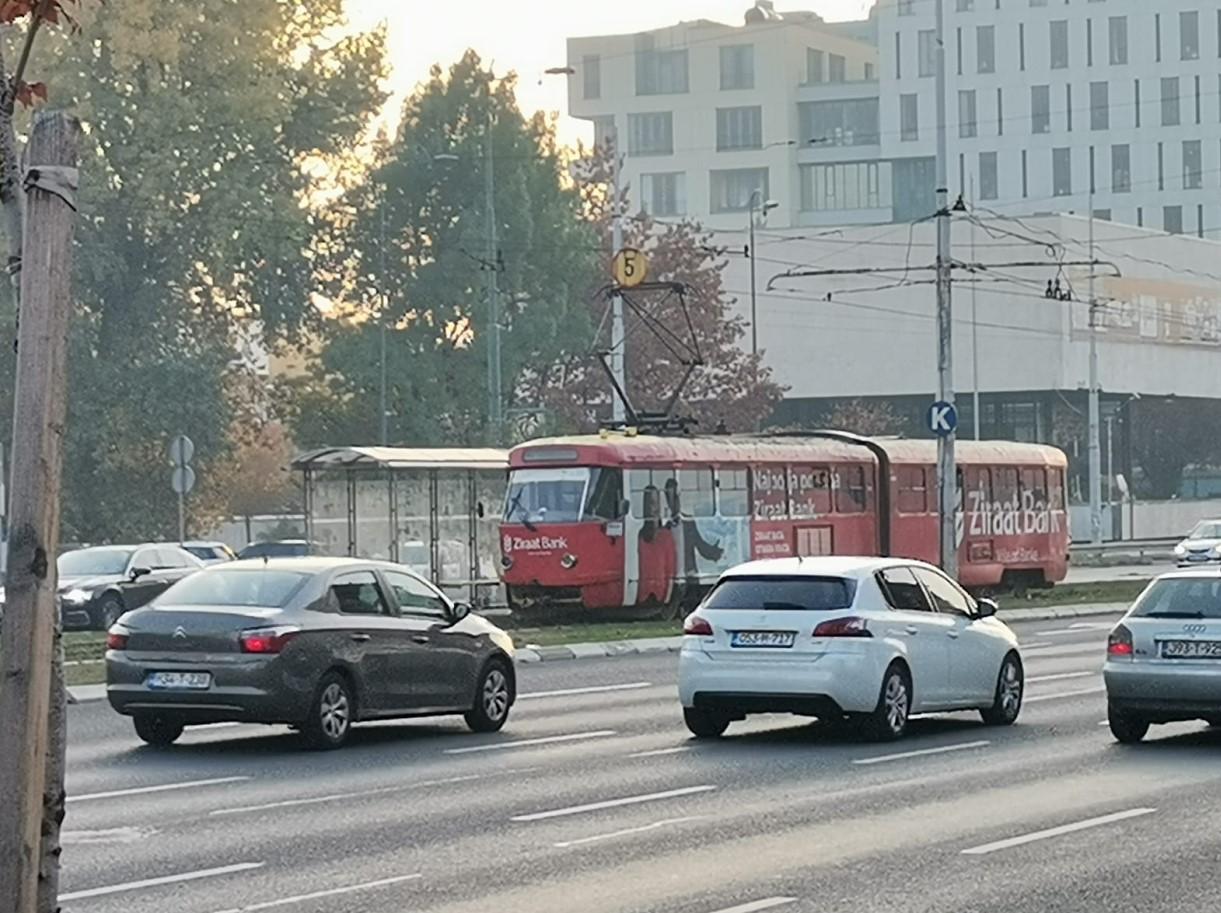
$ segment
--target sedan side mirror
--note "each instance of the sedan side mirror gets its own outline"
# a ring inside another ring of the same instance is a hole
[[[448,614],[451,624],[457,624],[467,617],[473,608],[467,603],[463,602],[454,602],[450,608]]]
[[[134,582],[142,577],[151,574],[151,569],[147,567],[135,567],[130,570],[130,580]]]
[[[985,618],[995,616],[998,612],[999,608],[997,604],[994,600],[987,598],[980,598],[977,603],[978,609],[978,614],[980,618]]]

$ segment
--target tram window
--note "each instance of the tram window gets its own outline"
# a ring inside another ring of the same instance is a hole
[[[1045,471],[1041,468],[1023,468],[1021,472],[1022,499],[1024,504],[1027,500],[1029,495],[1033,495],[1034,507],[1041,507],[1047,504],[1047,488]]]
[[[995,482],[995,500],[1005,505],[1016,503],[1018,496],[1018,472],[1016,468],[1001,467],[993,470]]]
[[[598,468],[593,470],[593,477],[589,486],[584,516],[593,519],[614,520],[619,519],[622,511],[622,474],[620,470],[608,468]]]
[[[860,466],[845,466],[838,469],[839,479],[839,486],[836,492],[836,511],[843,514],[858,513],[864,512],[866,508],[866,489],[864,468]]]
[[[928,510],[926,473],[924,467],[917,467],[899,466],[896,472],[898,487],[897,508],[900,513],[911,514],[917,514],[924,513]]]
[[[663,495],[668,482],[673,489],[674,483],[674,471],[666,469],[644,469],[640,470],[628,470],[628,475],[632,516],[639,518],[661,520],[664,513],[668,518],[668,512],[665,508]]]
[[[795,519],[819,517],[831,512],[831,470],[825,466],[816,466],[794,465],[788,469],[788,484],[790,507],[790,516]]]
[[[719,512],[722,517],[744,517],[750,514],[747,480],[747,471],[743,469],[719,469],[718,474],[718,492]]]
[[[679,512],[693,517],[710,517],[715,515],[714,477],[711,467],[695,469],[686,469],[678,471]]]
[[[993,500],[992,475],[990,468],[983,467],[979,468],[973,468],[968,471],[968,484],[972,492],[978,492],[980,497],[985,504],[991,504]]]
[[[1049,493],[1050,497],[1049,507],[1053,510],[1064,510],[1064,493],[1063,470],[1056,468],[1049,471],[1050,485],[1050,489]]]
[[[752,471],[752,507],[753,515],[756,519],[765,520],[781,519],[787,516],[787,474],[783,467],[773,465],[761,464],[754,467]]]

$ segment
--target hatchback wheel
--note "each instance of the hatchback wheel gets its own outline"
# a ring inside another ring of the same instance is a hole
[[[981,716],[986,724],[995,726],[1012,725],[1017,719],[1021,711],[1024,687],[1024,676],[1022,666],[1017,656],[1010,654],[1005,657],[998,675],[994,701],[991,707],[981,710]]]
[[[683,708],[684,720],[687,727],[692,734],[698,738],[717,738],[724,734],[731,721],[727,714],[712,710],[696,708]]]
[[[475,705],[465,715],[466,724],[475,732],[495,732],[500,730],[506,722],[512,701],[512,689],[508,670],[503,660],[491,660],[484,668],[477,684]]]
[[[355,704],[350,686],[345,678],[337,673],[331,672],[324,676],[317,688],[307,719],[300,730],[307,743],[315,749],[328,750],[339,748],[347,741],[354,715]]]
[[[117,595],[111,594],[103,597],[95,611],[96,627],[103,632],[108,631],[119,619],[125,612],[125,606]]]
[[[865,719],[865,733],[875,741],[890,741],[900,739],[905,733],[908,725],[911,703],[911,682],[906,670],[898,664],[892,664],[887,670],[884,676],[876,707]]]
[[[174,743],[182,734],[185,727],[182,722],[171,717],[153,714],[138,714],[133,719],[134,727],[138,737],[147,744],[158,747],[166,747]]]
[[[1113,705],[1108,706],[1108,722],[1110,730],[1117,741],[1124,744],[1133,744],[1141,742],[1146,736],[1151,725],[1149,721],[1132,715],[1119,709]]]

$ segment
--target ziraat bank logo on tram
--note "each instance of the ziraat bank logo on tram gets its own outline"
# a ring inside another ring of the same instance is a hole
[[[967,493],[970,520],[968,536],[1003,536],[1058,533],[1060,529],[1060,515],[1051,509],[1047,501],[1032,491],[1023,491],[1020,497],[1006,502],[989,502],[985,490],[975,489]]]
[[[547,552],[568,549],[568,541],[566,537],[560,537],[538,536],[530,538],[516,537],[507,534],[503,536],[502,545],[503,551],[507,554],[515,551],[524,552]]]

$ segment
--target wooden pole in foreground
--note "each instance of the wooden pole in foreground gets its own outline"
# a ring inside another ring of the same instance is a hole
[[[58,547],[63,438],[65,429],[66,339],[71,300],[70,283],[79,125],[75,119],[58,111],[37,114],[28,147],[27,193],[11,470],[10,515],[11,540],[4,613],[0,632],[0,732],[5,734],[0,754],[0,900],[4,913],[36,913],[52,677],[51,670],[55,630],[56,556]]]

